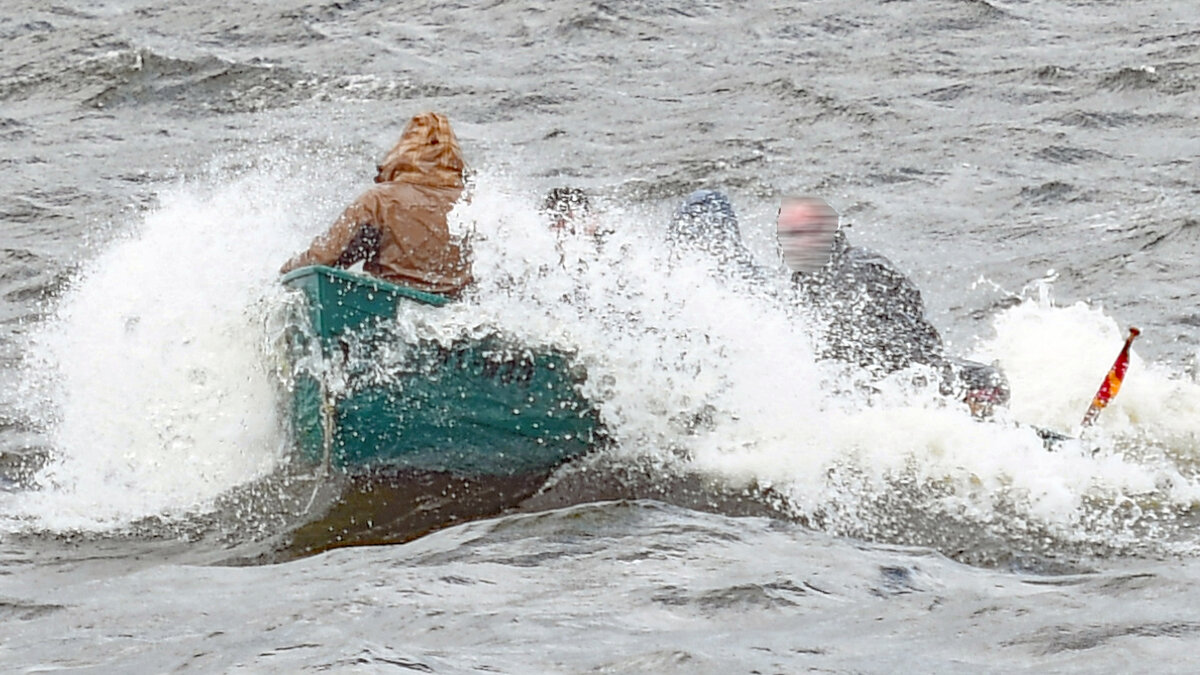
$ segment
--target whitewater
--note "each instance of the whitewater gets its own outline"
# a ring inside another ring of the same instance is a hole
[[[0,197],[0,572],[0,660],[6,670],[564,672],[1047,672],[1187,671],[1200,623],[1195,620],[1200,385],[1197,381],[1194,188],[1195,20],[1184,4],[970,2],[632,5],[510,3],[487,8],[289,2],[160,9],[150,3],[111,0],[71,9],[22,6],[0,11],[8,75],[0,79],[0,134],[10,151]],[[473,171],[471,195],[452,214],[452,227],[471,238],[477,287],[445,310],[401,315],[400,334],[440,337],[497,329],[526,343],[572,350],[612,441],[533,486],[432,484],[412,489],[421,527],[397,528],[390,544],[307,553],[289,545],[298,533],[337,546],[332,506],[363,486],[324,478],[293,459],[278,371],[278,320],[290,300],[276,272],[356,196],[409,115],[428,108],[448,113]],[[912,276],[952,355],[999,365],[1011,383],[1012,403],[987,423],[938,394],[933,374],[916,368],[871,384],[860,371],[815,359],[809,318],[789,297],[771,226],[780,196],[819,193],[840,209],[851,242],[881,251]],[[779,276],[757,289],[730,283],[701,261],[673,261],[661,236],[672,210],[690,190],[715,186],[730,194],[752,252]],[[587,189],[609,236],[603,246],[555,237],[537,211],[546,189],[563,184]],[[1090,430],[1079,422],[1131,325],[1142,329],[1124,386]],[[1048,452],[1038,428],[1072,437]]]

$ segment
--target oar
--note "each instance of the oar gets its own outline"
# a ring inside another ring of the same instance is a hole
[[[1129,353],[1132,342],[1140,333],[1139,329],[1131,327],[1129,334],[1116,360],[1102,383],[1082,421],[1082,427],[1086,428],[1092,425],[1102,409],[1115,397],[1118,392],[1128,367]],[[1047,450],[1053,451],[1059,443],[1078,439],[1047,429],[1035,427]],[[1095,454],[1100,448],[1094,448],[1091,453]]]
[[[1128,367],[1130,347],[1135,338],[1140,334],[1139,328],[1131,327],[1129,333],[1119,354],[1096,394],[1082,421],[1082,426],[1087,427],[1092,425],[1099,414],[1118,393]]]

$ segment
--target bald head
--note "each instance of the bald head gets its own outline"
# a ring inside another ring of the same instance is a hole
[[[787,197],[782,202],[777,221],[777,234],[785,263],[794,271],[809,273],[815,272],[829,262],[835,234],[838,228],[838,213],[823,199],[803,197]]]

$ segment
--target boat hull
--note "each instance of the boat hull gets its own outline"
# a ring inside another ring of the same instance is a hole
[[[448,345],[429,340],[401,340],[395,328],[396,308],[406,302],[437,306],[447,299],[331,268],[309,267],[285,275],[283,283],[304,293],[302,327],[288,339],[291,427],[302,459],[346,470],[384,466],[476,476],[507,476],[543,472],[596,446],[599,434],[598,413],[579,391],[585,377],[568,353],[551,349],[528,350],[498,335],[458,340]]]

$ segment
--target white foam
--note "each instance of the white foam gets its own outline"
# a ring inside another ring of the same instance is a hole
[[[1081,419],[1121,348],[1129,326],[1119,326],[1116,320],[1099,309],[1080,303],[1058,308],[1044,294],[1005,311],[995,319],[996,338],[980,346],[980,358],[999,360],[1008,376],[1013,390],[1012,416],[1024,421],[1068,432],[1078,432]],[[1117,396],[1095,422],[1101,430],[1124,435],[1149,434],[1174,443],[1193,437],[1200,428],[1200,385],[1162,365],[1147,362],[1140,357],[1135,340],[1126,377]]]
[[[1012,408],[993,423],[979,424],[960,403],[940,397],[920,372],[900,373],[867,396],[854,389],[854,372],[840,372],[814,360],[806,325],[785,298],[747,293],[715,280],[703,263],[666,264],[667,253],[655,232],[664,226],[635,213],[610,213],[611,240],[599,255],[577,242],[561,255],[524,195],[492,186],[456,214],[487,242],[475,250],[479,295],[457,309],[472,321],[494,321],[530,339],[548,335],[579,348],[590,374],[589,392],[596,397],[618,443],[613,461],[669,457],[737,484],[770,485],[800,512],[845,511],[895,490],[898,481],[921,481],[947,489],[959,508],[986,522],[1002,499],[1032,522],[1066,533],[1085,519],[1095,523],[1094,504],[1140,503],[1189,507],[1197,495],[1197,482],[1164,454],[1194,455],[1200,387],[1134,355],[1124,388],[1086,439],[1047,453],[1033,425],[1078,434],[1078,423],[1125,337],[1111,316],[1082,304],[1060,309],[1035,287],[1033,297],[995,317],[995,337],[979,344],[974,359],[999,362],[1012,383]],[[852,486],[843,481],[848,467],[855,476]]]
[[[148,516],[169,516],[206,509],[219,494],[271,471],[281,459],[282,439],[269,361],[263,351],[263,323],[269,297],[278,294],[277,267],[304,241],[297,225],[310,218],[316,182],[291,175],[287,167],[276,165],[235,180],[218,180],[218,186],[179,185],[162,193],[160,202],[133,231],[87,262],[51,318],[33,337],[31,378],[48,404],[41,414],[50,426],[55,456],[36,478],[42,489],[20,495],[12,514],[52,529],[108,528]]]
[[[615,442],[606,462],[652,462],[707,473],[735,485],[770,486],[802,514],[839,512],[866,519],[858,506],[895,491],[898,482],[937,485],[954,508],[986,523],[1002,499],[1032,522],[1067,531],[1089,517],[1089,504],[1156,503],[1185,508],[1196,501],[1197,484],[1184,465],[1195,463],[1200,387],[1134,355],[1125,385],[1088,440],[1047,453],[1030,424],[1073,432],[1124,338],[1114,319],[1084,304],[1058,308],[1045,296],[1032,298],[997,315],[994,334],[969,356],[1001,364],[1012,385],[1012,408],[995,423],[980,424],[959,404],[937,395],[930,373],[906,372],[868,391],[854,384],[862,375],[815,361],[806,321],[786,294],[783,280],[764,289],[738,288],[717,278],[702,261],[670,261],[657,217],[608,205],[599,217],[612,233],[599,251],[587,238],[559,240],[533,206],[540,197],[483,172],[472,198],[451,214],[454,229],[472,233],[476,287],[464,300],[439,311],[406,314],[409,329],[448,336],[495,327],[531,344],[553,344],[577,351],[589,374],[585,393],[594,399]],[[206,508],[217,495],[275,469],[285,454],[261,324],[278,291],[276,269],[337,213],[325,186],[269,168],[207,190],[183,186],[169,192],[136,232],[92,259],[32,348],[52,377],[55,460],[40,477],[43,491],[24,495],[15,513],[54,527],[104,527],[149,515],[177,514]],[[864,523],[847,522],[844,530],[862,530]]]

